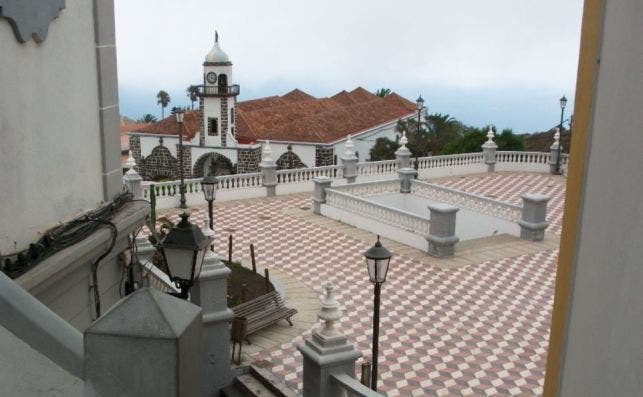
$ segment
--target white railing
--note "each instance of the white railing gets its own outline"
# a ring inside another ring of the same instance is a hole
[[[174,181],[156,182],[146,181],[142,183],[143,193],[143,198],[149,199],[151,186],[154,185],[156,197],[172,197],[180,194],[180,180],[172,180]],[[186,188],[186,194],[202,192],[201,183],[202,178],[195,178],[193,179],[186,179],[184,180]]]
[[[466,192],[422,181],[411,180],[411,193],[415,195],[433,200],[450,204],[462,208],[468,209],[514,222],[519,220],[522,215],[522,207],[508,203],[491,199]]]
[[[287,184],[311,181],[314,177],[325,176],[331,178],[343,178],[343,165],[332,165],[330,166],[325,166],[308,168],[286,169],[276,171],[278,184]]]
[[[516,163],[539,164],[548,164],[552,155],[548,152],[531,152],[509,151],[497,151],[496,154],[496,163]]]
[[[358,214],[365,217],[421,235],[427,235],[429,231],[429,219],[403,210],[390,207],[344,192],[334,189],[326,189],[326,204],[332,207]]]
[[[226,175],[218,176],[217,179],[219,183],[219,190],[229,190],[262,186],[262,173],[248,173],[246,174],[238,174]]]
[[[398,161],[395,159],[389,160],[378,161],[359,163],[357,165],[357,174],[361,176],[379,174],[395,173],[398,169]]]
[[[178,288],[176,288],[170,280],[169,276],[152,264],[148,263],[144,268],[144,277],[147,277],[150,287],[166,293],[175,292],[180,292]]]
[[[381,180],[338,186],[334,186],[332,189],[357,196],[366,197],[386,193],[390,193],[399,192],[400,188],[400,183],[399,179],[387,179],[385,180]]]
[[[480,153],[471,153],[436,156],[422,157],[418,159],[418,169],[422,170],[426,169],[441,168],[461,166],[466,166],[478,164],[483,164],[484,160],[483,153],[479,152]]]
[[[331,380],[335,383],[342,393],[337,397],[384,397],[385,395],[377,392],[360,383],[358,380],[345,373],[331,375]]]

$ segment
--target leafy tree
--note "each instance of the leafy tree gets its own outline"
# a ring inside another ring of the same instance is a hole
[[[412,118],[413,119],[399,120],[396,127],[396,131],[401,134],[405,131],[408,141],[407,145],[413,157],[423,157],[428,156],[431,152],[433,138],[426,122],[420,122],[419,135],[418,132],[418,123],[416,119]]]
[[[463,136],[465,127],[461,122],[447,114],[436,113],[436,114],[427,115],[425,118],[426,123],[432,139],[431,146],[432,153],[440,153],[445,145]]]
[[[138,123],[153,123],[157,121],[157,119],[154,115],[147,113],[149,114],[146,114],[142,117],[137,120]]]
[[[486,140],[486,132],[482,129],[473,127],[469,127],[466,131],[463,136],[445,145],[440,154],[454,154],[461,153],[482,152],[482,145]]]
[[[370,160],[373,161],[387,160],[395,158],[395,151],[400,147],[399,143],[390,139],[386,137],[381,137],[376,139],[375,143],[370,151]]]
[[[525,150],[525,146],[523,142],[523,137],[519,135],[513,133],[512,129],[503,129],[499,135],[496,135],[495,141],[498,146],[498,150],[511,151],[521,151]]]
[[[195,109],[194,108],[194,104],[198,99],[197,92],[198,94],[198,87],[195,85],[191,85],[187,87],[186,92],[187,96],[189,99],[191,103],[191,110]]]
[[[187,112],[186,111],[188,110],[187,107],[176,106],[171,108],[171,114],[173,115],[179,111]]]
[[[391,94],[391,89],[385,88],[381,88],[377,90],[376,89],[375,95],[379,97],[385,97]]]
[[[162,119],[164,119],[164,110],[168,105],[170,103],[171,99],[169,95],[166,91],[162,90],[160,90],[157,94],[157,104],[161,105],[162,111]]]

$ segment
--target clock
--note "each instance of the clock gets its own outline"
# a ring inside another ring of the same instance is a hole
[[[206,76],[207,82],[209,82],[211,84],[215,84],[217,80],[217,76],[216,73],[212,72],[208,72]]]

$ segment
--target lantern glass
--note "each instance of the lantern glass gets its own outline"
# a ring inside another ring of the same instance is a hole
[[[183,123],[184,117],[184,112],[182,111],[178,111],[175,113],[176,119],[176,121],[179,123]]]
[[[424,101],[422,97],[420,95],[416,101],[417,109],[418,110],[422,110],[424,106]]]
[[[566,97],[564,96],[560,98],[560,105],[563,110],[566,107],[567,101]]]
[[[194,267],[195,251],[176,248],[164,248],[164,255],[168,269],[172,278],[178,278],[184,280],[192,280],[193,274],[192,274]],[[200,250],[200,252],[204,252],[204,250]]]
[[[380,284],[386,281],[387,274],[391,257],[393,255],[380,243],[378,235],[378,239],[374,246],[370,248],[363,254],[366,259],[366,262],[370,280],[371,282]]]
[[[206,201],[211,201],[215,199],[217,188],[218,190],[218,182],[216,177],[210,175],[205,177],[201,183],[203,192],[204,193],[204,197]]]

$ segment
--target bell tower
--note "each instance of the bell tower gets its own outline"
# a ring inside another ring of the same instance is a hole
[[[227,54],[220,48],[218,32],[215,32],[215,41],[212,48],[205,58],[203,65],[203,85],[199,86],[198,94],[200,98],[203,118],[202,123],[201,140],[206,146],[237,147],[236,135],[235,108],[237,95],[239,94],[239,85],[233,84],[232,64]]]

